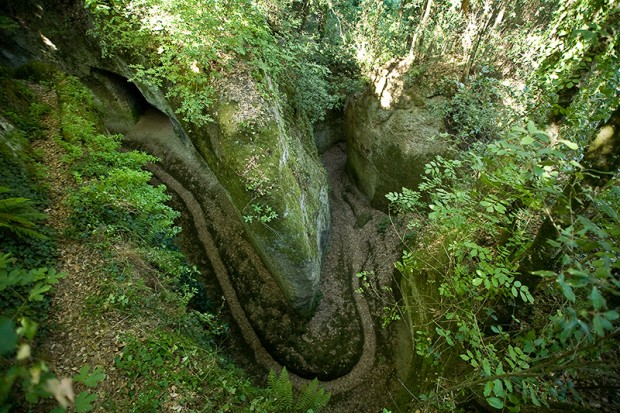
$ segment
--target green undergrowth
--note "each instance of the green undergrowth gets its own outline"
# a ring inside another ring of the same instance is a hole
[[[218,344],[228,329],[215,314],[205,311],[210,307],[208,301],[192,300],[199,295],[195,278],[200,275],[197,269],[189,264],[175,246],[174,241],[180,229],[173,224],[179,213],[165,205],[169,198],[163,185],[150,186],[151,174],[142,168],[146,163],[156,161],[152,156],[134,151],[120,152],[121,136],[104,136],[98,132],[90,94],[75,78],[64,78],[57,81],[63,133],[61,143],[68,153],[65,160],[70,166],[79,188],[67,198],[72,211],[70,235],[77,239],[94,241],[111,259],[103,270],[105,275],[99,279],[99,290],[87,300],[89,309],[100,317],[113,311],[137,323],[148,323],[148,328],[130,329],[122,334],[123,352],[115,358],[115,366],[128,380],[129,385],[119,398],[101,401],[107,410],[140,412],[182,408],[191,411],[272,411],[274,407],[266,390],[256,386],[219,351]]]
[[[42,137],[44,133],[43,119],[49,112],[51,108],[37,100],[33,91],[24,80],[15,79],[10,71],[0,68],[0,86],[4,92],[0,96],[0,287],[0,315],[5,321],[12,320],[13,326],[21,319],[35,319],[40,322],[47,319],[48,297],[40,294],[47,284],[43,282],[55,261],[57,252],[54,240],[54,232],[45,223],[46,215],[40,212],[49,206],[48,186],[44,178],[46,172],[40,161],[40,154],[32,148],[31,143]]]
[[[73,410],[80,413],[90,411],[95,397],[87,388],[95,386],[103,377],[102,370],[85,365],[73,377],[57,378],[50,370],[45,361],[40,358],[37,349],[49,335],[48,316],[51,293],[54,287],[66,274],[57,272],[54,267],[57,259],[56,234],[46,222],[47,216],[42,211],[51,206],[48,193],[50,185],[46,178],[46,170],[42,163],[42,156],[31,144],[46,136],[45,120],[52,114],[53,108],[39,100],[37,90],[49,90],[49,86],[34,83],[31,76],[43,69],[50,74],[53,70],[49,65],[26,65],[23,72],[0,68],[0,83],[4,92],[0,97],[0,198],[0,412],[21,411],[41,411],[41,403],[55,395],[60,404],[51,411],[58,413],[64,411],[70,397],[73,401]],[[73,393],[72,382],[79,384],[85,390]]]
[[[3,92],[0,96],[0,163],[0,186],[7,189],[0,194],[0,199],[16,198],[27,199],[27,204],[39,210],[47,209],[49,203],[47,192],[49,187],[44,178],[46,172],[40,161],[40,154],[31,148],[31,143],[42,137],[44,133],[43,120],[49,113],[51,109],[48,105],[37,100],[34,92],[24,80],[15,79],[8,70],[0,69],[0,87]],[[11,236],[12,232],[0,231],[0,241],[3,251],[11,254],[25,265],[33,267],[48,266],[54,262],[55,252],[52,230],[44,225],[39,225],[37,231],[46,236],[47,239]]]
[[[19,244],[19,254],[0,256],[0,328],[3,334],[0,344],[0,412],[21,408],[33,411],[50,411],[48,399],[54,396],[59,403],[54,412],[70,411],[85,412],[97,409],[114,412],[176,411],[211,412],[287,412],[270,386],[260,387],[227,357],[223,347],[229,329],[208,299],[199,281],[200,273],[176,247],[176,237],[180,230],[174,223],[180,214],[165,204],[171,199],[163,185],[151,185],[152,176],[144,167],[157,159],[143,152],[122,150],[122,136],[105,134],[91,92],[77,79],[57,72],[42,88],[57,95],[58,106],[35,111],[39,119],[15,121],[32,115],[34,107],[43,107],[29,83],[8,78],[1,79],[17,92],[0,103],[0,115],[14,126],[11,140],[2,141],[0,155],[11,162],[3,163],[0,185],[8,188],[4,203],[0,193],[0,207],[22,199],[29,204],[34,214],[28,225],[42,236],[19,235],[0,226],[0,251],[13,252]],[[66,276],[83,278],[89,289],[81,295],[84,307],[81,317],[85,337],[95,333],[89,328],[113,328],[120,347],[110,365],[93,367],[86,365],[72,378],[81,392],[74,396],[69,378],[54,377],[45,362],[30,352],[35,343],[54,337],[56,326],[45,326],[44,309],[48,309],[54,286]],[[73,179],[62,202],[68,213],[68,221],[61,235],[45,228],[40,210],[54,206],[45,197],[48,186],[30,142],[49,136],[62,150],[62,167]],[[82,271],[68,275],[54,271],[56,253],[42,251],[40,245],[56,244],[81,246]],[[47,115],[55,118],[59,127],[57,131],[47,131],[42,124]],[[316,386],[304,391],[324,404],[326,394]],[[106,380],[125,383],[121,388],[110,388]],[[37,335],[37,324],[49,329],[49,334]],[[98,386],[96,393],[88,388]]]

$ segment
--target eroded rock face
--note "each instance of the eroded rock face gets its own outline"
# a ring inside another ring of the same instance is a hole
[[[262,97],[254,80],[246,73],[239,71],[220,82],[217,98],[208,112],[214,121],[200,128],[178,119],[162,90],[138,83],[136,93],[168,117],[180,142],[158,143],[158,150],[171,151],[178,145],[195,148],[227,194],[234,208],[228,219],[241,223],[244,228],[244,235],[251,243],[292,307],[303,315],[309,315],[316,303],[323,255],[330,228],[327,176],[321,164],[309,128],[297,125],[283,115],[279,105]],[[131,112],[140,109],[140,102],[129,91],[126,79],[132,74],[123,62],[117,61],[113,71],[124,76],[95,69],[91,73],[91,86],[102,101],[102,108],[106,113],[107,127],[115,132],[126,133],[131,122]],[[155,152],[146,138],[146,150]]]
[[[204,159],[227,192],[236,208],[236,215],[229,218],[243,222],[246,236],[251,242],[292,306],[301,314],[309,314],[316,302],[323,254],[329,231],[329,211],[326,173],[321,165],[309,131],[298,127],[285,119],[278,104],[266,101],[260,94],[253,79],[245,73],[239,72],[222,82],[218,97],[210,111],[213,122],[200,128],[189,126],[178,135],[186,136]],[[143,91],[148,100],[157,103],[156,99],[149,99],[151,92]],[[184,129],[176,125],[175,129]]]
[[[329,212],[326,173],[320,164],[317,153],[314,149],[309,131],[300,128],[285,119],[278,104],[266,101],[261,95],[253,79],[245,73],[238,72],[222,83],[217,101],[210,112],[215,122],[189,134],[193,143],[228,192],[238,212],[236,219],[243,220],[247,235],[292,306],[303,314],[312,311],[318,289],[323,251],[329,230]]]
[[[327,112],[325,119],[316,123],[313,127],[314,131],[314,141],[319,154],[323,154],[338,143],[345,141],[344,122],[344,115],[342,110],[332,110]]]
[[[423,174],[425,164],[438,155],[445,154],[451,147],[444,137],[445,128],[439,106],[446,99],[420,86],[403,86],[399,88],[384,86],[350,101],[345,110],[345,126],[347,138],[348,159],[347,164],[359,187],[375,207],[383,209],[387,207],[386,193],[393,191],[400,191],[402,187],[415,189],[419,183]],[[394,79],[387,80],[393,83]]]

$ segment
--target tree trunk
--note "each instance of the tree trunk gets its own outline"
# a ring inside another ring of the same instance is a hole
[[[461,11],[463,15],[465,15],[469,14],[470,10],[470,4],[469,0],[463,0],[461,4]]]
[[[426,28],[430,14],[432,6],[432,0],[427,0],[424,14],[420,23],[417,27],[411,42],[410,50],[409,55],[409,60],[413,61],[418,41],[418,39],[422,36],[424,31]]]
[[[462,76],[461,81],[465,81],[465,80],[471,73],[472,68],[476,57],[477,52],[482,40],[487,34],[491,26],[491,22],[496,19],[500,10],[500,6],[501,2],[498,2],[494,8],[483,26],[482,30],[478,31],[474,45],[470,53],[464,70]]]

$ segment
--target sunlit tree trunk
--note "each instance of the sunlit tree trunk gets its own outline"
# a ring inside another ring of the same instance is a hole
[[[477,31],[475,40],[472,48],[469,54],[467,62],[462,76],[462,80],[465,80],[471,73],[475,60],[479,47],[482,41],[487,35],[493,26],[494,29],[495,25],[492,26],[491,23],[497,20],[500,10],[502,10],[501,1],[494,1],[493,7],[481,30]]]
[[[461,10],[462,14],[466,15],[469,14],[470,10],[470,1],[468,0],[463,0],[461,4]]]
[[[433,3],[432,0],[427,0],[426,2],[424,14],[421,21],[418,25],[412,39],[409,54],[409,60],[413,60],[415,56],[418,40],[423,34],[426,29],[428,22]]]

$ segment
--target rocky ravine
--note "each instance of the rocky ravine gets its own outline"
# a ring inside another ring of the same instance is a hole
[[[388,361],[377,362],[379,353],[388,354],[381,346],[387,342],[377,328],[373,313],[383,308],[367,301],[385,298],[354,292],[359,286],[356,273],[364,270],[375,271],[377,283],[385,285],[391,283],[396,237],[378,236],[377,225],[383,214],[368,207],[363,198],[349,182],[346,172],[344,146],[337,145],[325,153],[323,158],[329,173],[331,190],[332,230],[321,278],[322,298],[314,316],[306,323],[292,327],[297,321],[285,309],[286,303],[253,302],[234,280],[247,267],[253,272],[266,271],[242,234],[242,229],[227,217],[226,195],[206,169],[200,167],[202,161],[192,147],[182,143],[177,137],[168,118],[160,112],[150,110],[126,136],[132,145],[151,148],[163,161],[152,167],[152,172],[181,198],[191,215],[198,238],[224,294],[232,316],[256,361],[266,369],[277,369],[284,365],[292,371],[303,374],[291,374],[293,382],[299,385],[309,378],[323,375],[323,386],[336,396],[331,409],[335,411],[372,411],[388,403],[386,389],[392,386],[393,372]],[[269,296],[268,290],[278,286],[265,284],[255,287],[262,289],[262,297]],[[273,338],[291,333],[286,342],[274,343]],[[361,226],[359,217],[363,215],[365,223]]]
[[[200,241],[197,247],[203,250],[226,297],[230,310],[257,362],[266,368],[285,366],[295,373],[296,383],[318,376],[335,396],[332,405],[334,411],[374,411],[387,404],[395,377],[387,333],[379,328],[382,309],[392,296],[381,288],[390,285],[398,239],[379,233],[376,228],[386,215],[370,208],[345,173],[345,147],[334,146],[325,153],[323,168],[308,136],[299,136],[304,131],[284,130],[282,115],[277,107],[272,107],[266,122],[243,115],[243,93],[223,86],[216,109],[216,124],[206,131],[185,130],[164,98],[163,92],[145,87],[128,92],[125,76],[129,74],[127,66],[121,61],[101,61],[97,51],[80,34],[87,24],[77,1],[50,2],[58,10],[42,9],[40,17],[32,18],[25,9],[23,19],[30,25],[1,41],[2,62],[16,67],[32,59],[53,62],[86,81],[107,111],[110,131],[126,133],[130,145],[146,150],[162,160],[152,171],[181,198],[189,211]],[[268,170],[274,193],[272,200],[283,218],[291,217],[292,226],[244,224],[242,215],[249,198],[244,192],[244,169],[258,150],[268,154],[256,171]],[[359,271],[373,271],[372,290],[364,295],[357,294]],[[65,14],[69,23],[70,32],[51,31]],[[58,49],[52,50],[40,40],[39,25]],[[319,303],[311,317],[300,317],[299,311],[307,313],[314,303]],[[133,111],[142,115],[137,123],[129,113]],[[330,236],[326,236],[330,218],[332,222]],[[241,123],[251,126],[250,131],[240,127]],[[329,171],[329,195],[325,170]],[[308,280],[295,284],[287,280]],[[19,13],[21,8],[7,11]]]

